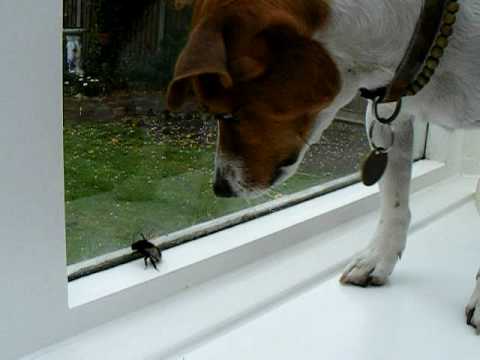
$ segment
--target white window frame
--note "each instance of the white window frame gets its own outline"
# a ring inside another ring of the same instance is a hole
[[[0,2],[0,44],[2,81],[0,85],[0,156],[2,187],[0,191],[0,224],[2,243],[0,251],[0,347],[3,359],[14,359],[160,301],[174,294],[255,261],[267,255],[308,239],[314,233],[330,230],[376,207],[379,189],[354,185],[331,194],[209,236],[204,239],[167,251],[160,272],[144,271],[140,260],[71,283],[67,283],[63,175],[62,114],[61,0],[20,0]],[[452,134],[435,128],[430,131],[427,154],[428,159],[415,164],[414,191],[460,171],[463,132]],[[191,334],[177,333],[176,340],[179,344]],[[279,290],[272,285],[269,291]],[[208,319],[213,323],[222,319]],[[295,282],[294,276],[287,281]]]

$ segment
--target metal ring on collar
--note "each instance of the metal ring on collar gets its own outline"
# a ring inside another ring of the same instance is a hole
[[[377,146],[374,141],[373,137],[373,133],[375,126],[376,122],[372,121],[370,125],[368,135],[370,144],[373,150],[377,151],[381,153],[387,153],[393,148],[395,141],[395,134],[390,123],[380,123],[383,127],[387,129],[390,139],[389,143],[385,144],[385,146]]]
[[[374,115],[375,115],[376,120],[383,124],[387,125],[392,123],[398,116],[400,113],[402,106],[402,98],[397,101],[395,110],[393,114],[388,118],[384,118],[379,115],[379,109],[378,109],[381,102],[383,100],[382,97],[377,97],[377,98],[373,100]]]

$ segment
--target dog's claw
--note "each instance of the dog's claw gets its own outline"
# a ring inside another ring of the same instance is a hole
[[[477,326],[476,325],[472,323],[472,321],[474,314],[475,310],[474,308],[470,309],[467,308],[466,314],[467,320],[467,325],[474,327],[476,330]]]
[[[372,275],[375,271],[375,268],[371,269],[368,274],[364,277],[358,278],[354,278],[350,277],[350,272],[356,268],[354,267],[350,269],[343,274],[340,279],[340,283],[343,285],[351,285],[359,287],[366,288],[372,286],[379,286],[383,285],[382,280]]]
[[[477,277],[477,282],[476,287],[470,301],[467,306],[465,310],[466,320],[468,325],[476,329],[477,335],[480,335],[480,281],[479,276],[480,278],[480,271]]]
[[[476,312],[480,310],[478,308],[477,306],[471,307],[472,306],[467,306],[466,311],[465,310],[466,316],[467,324],[475,329],[477,335],[480,335],[480,322],[479,322],[475,320]]]
[[[350,285],[365,288],[367,288],[369,284],[369,282],[368,280],[364,282],[354,281],[351,280],[345,275],[344,274],[340,280],[340,283],[343,285]]]

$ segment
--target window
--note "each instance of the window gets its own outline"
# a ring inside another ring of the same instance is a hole
[[[64,0],[64,151],[67,251],[70,279],[132,259],[129,251],[123,251],[142,236],[153,238],[164,248],[179,244],[299,202],[356,181],[351,175],[358,171],[361,160],[369,150],[362,122],[365,105],[362,99],[357,99],[343,111],[317,144],[311,147],[297,175],[260,198],[253,200],[215,198],[212,189],[216,136],[216,122],[207,114],[195,109],[178,113],[170,113],[165,106],[165,90],[171,78],[175,61],[187,38],[190,25],[191,11],[190,7],[176,8],[173,3],[162,0],[125,1],[113,0]],[[418,137],[418,157],[423,157],[425,137]],[[325,186],[305,197],[304,191],[334,181],[333,187]],[[271,202],[271,207],[259,209],[255,206]]]
[[[0,58],[3,80],[0,84],[2,130],[0,134],[0,153],[2,168],[1,218],[2,246],[0,261],[2,290],[0,314],[5,331],[1,332],[2,359],[17,359],[29,353],[138,310],[195,285],[230,271],[286,246],[285,239],[292,239],[297,244],[308,239],[311,222],[303,221],[302,215],[294,225],[272,220],[290,212],[299,213],[295,207],[208,237],[206,241],[198,241],[173,249],[167,253],[168,269],[160,269],[159,273],[141,270],[136,263],[122,266],[66,284],[65,273],[65,223],[64,212],[61,116],[62,80],[59,36],[62,30],[62,21],[58,15],[63,3],[59,0],[46,0],[39,8],[38,0],[2,1],[0,42],[5,50]],[[469,147],[464,159],[463,131],[453,137],[433,127],[428,137],[428,160],[419,162],[415,167],[424,169],[437,160],[447,165],[438,164],[439,170],[424,172],[414,180],[413,190],[430,185],[452,174],[462,172],[469,159],[478,158],[478,152]],[[191,323],[196,325],[195,332],[190,331],[191,322],[182,322],[186,327],[167,326],[169,338],[159,342],[170,349],[183,346],[192,339],[201,339],[211,329],[218,330],[218,325],[224,324],[223,319],[195,319]],[[374,195],[363,199],[359,193],[359,185],[330,194],[326,198],[339,196],[354,197],[355,203],[347,202],[330,204],[352,212],[343,215],[350,219],[375,207]],[[165,301],[159,305],[170,317],[171,323],[162,315],[153,317],[154,328],[158,328],[158,324],[179,324],[177,315],[183,318],[188,314],[207,314],[198,310],[199,298],[193,297],[190,308],[180,301]],[[212,242],[224,244],[226,236],[240,239],[245,227],[251,232],[263,232],[253,244],[255,248],[245,252],[243,246],[233,248],[225,256],[211,260]],[[315,234],[322,232],[318,222],[340,229],[337,209],[332,214],[320,213],[311,203],[325,204],[324,198],[299,205],[309,208],[303,213],[315,218]],[[291,268],[290,284],[281,290],[258,286],[255,290],[267,290],[276,294],[285,294],[299,282],[295,269]],[[353,249],[340,246],[327,258],[336,264]],[[188,252],[197,256],[188,267],[175,262]],[[233,312],[229,306],[225,306],[224,312],[229,320],[245,315],[248,311]],[[146,331],[141,324],[141,332],[122,331],[132,342],[140,343],[135,334],[140,336]],[[333,268],[319,269],[324,263],[315,258],[315,272],[306,278],[311,279],[324,270],[328,273]],[[217,292],[205,294],[213,299],[212,303],[206,302],[207,309],[218,304]],[[275,271],[271,276],[261,277],[267,281],[275,277],[285,279]],[[245,294],[245,286],[251,281],[241,281],[240,294]],[[279,234],[278,227],[266,228],[280,223],[285,230]],[[255,294],[248,292],[251,300],[262,300]],[[104,340],[90,333],[89,337],[100,342]],[[478,143],[478,138],[467,136],[471,143]],[[51,359],[51,353],[48,349],[42,354]],[[244,302],[231,301],[244,309]],[[177,312],[171,310],[172,302],[177,308]],[[266,302],[258,302],[263,307]]]

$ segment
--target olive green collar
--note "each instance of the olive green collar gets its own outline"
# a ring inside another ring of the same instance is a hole
[[[389,85],[375,90],[361,89],[361,96],[371,100],[376,99],[379,103],[398,102],[403,96],[414,96],[424,88],[433,76],[443,54],[445,49],[448,45],[448,40],[453,32],[453,26],[456,21],[456,13],[460,10],[460,5],[457,0],[425,0],[422,10],[409,46],[402,61],[397,69],[393,80]]]

